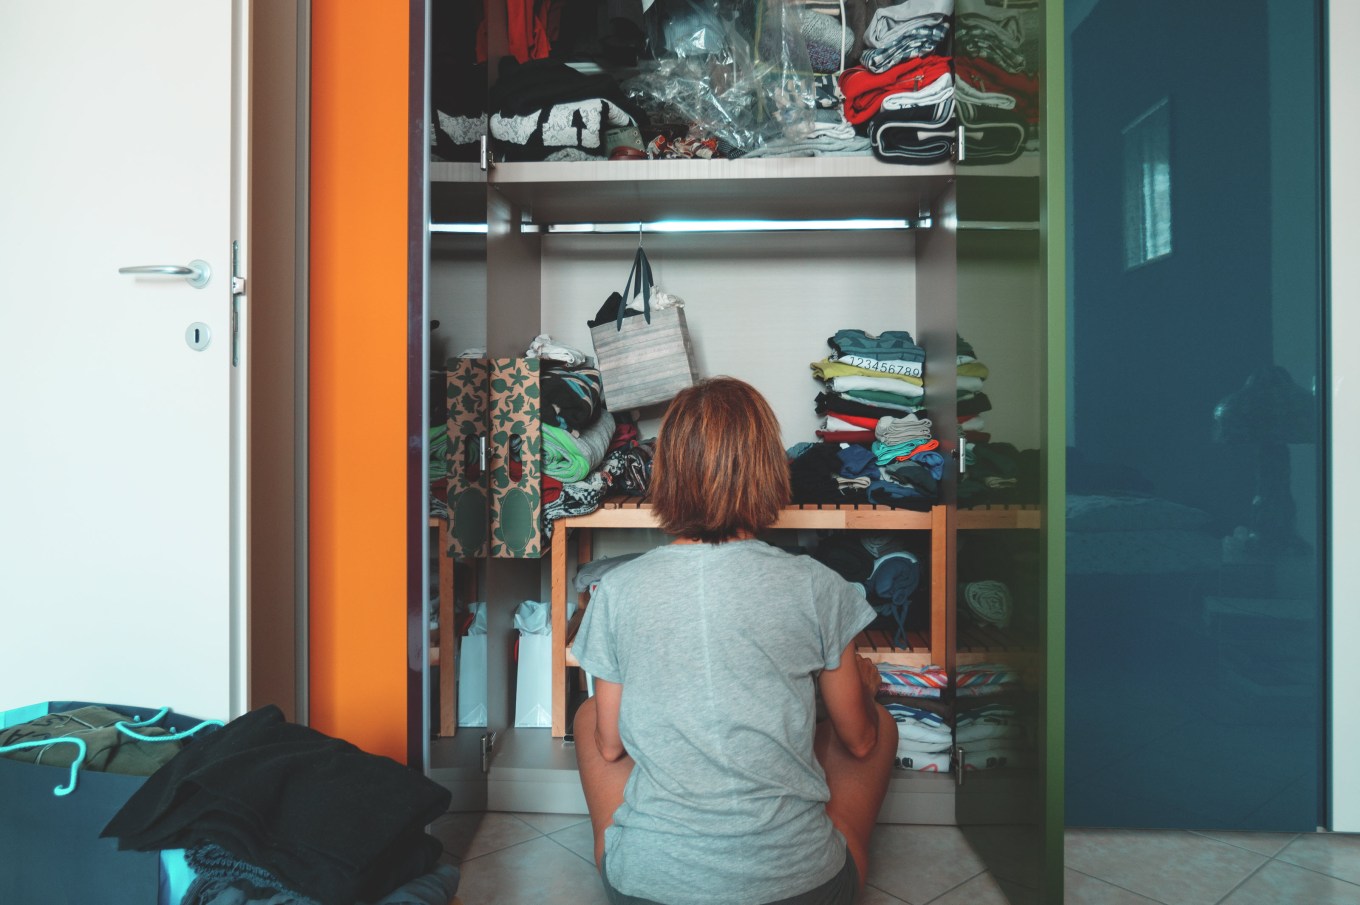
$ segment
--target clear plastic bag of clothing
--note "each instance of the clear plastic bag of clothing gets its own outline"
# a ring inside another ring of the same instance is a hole
[[[640,60],[638,73],[621,83],[626,93],[657,122],[688,128],[688,139],[717,139],[722,156],[738,156],[776,138],[800,138],[812,131],[815,88],[805,39],[799,30],[797,12],[791,0],[657,0],[649,12],[648,59]]]

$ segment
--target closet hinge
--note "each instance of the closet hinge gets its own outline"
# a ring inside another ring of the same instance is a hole
[[[955,745],[955,762],[956,782],[957,786],[962,786],[964,782],[965,766],[965,751],[963,746]]]
[[[965,125],[959,124],[957,128],[956,161],[962,162],[966,160],[965,139]]]
[[[482,735],[481,740],[481,768],[483,773],[489,773],[490,756],[495,744],[496,737],[496,733],[493,731]]]
[[[490,146],[488,135],[484,134],[480,138],[480,168],[484,171],[494,168],[495,163]]]

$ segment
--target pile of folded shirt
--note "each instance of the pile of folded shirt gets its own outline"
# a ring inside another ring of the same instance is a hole
[[[649,486],[655,440],[641,440],[636,424],[608,412],[600,373],[582,351],[552,341],[549,335],[539,335],[525,353],[540,360],[542,456],[542,533],[545,541],[551,538],[553,522],[563,517],[587,514],[596,510],[609,492],[645,497]]]
[[[851,54],[856,64],[840,73],[839,80],[846,120],[867,134],[874,155],[891,162],[923,164],[947,160],[952,156],[956,139],[954,83],[951,54],[954,0],[907,0],[892,4],[850,1],[845,10],[856,41]]]
[[[815,375],[826,383],[826,390],[816,397],[816,411],[826,417],[817,433],[822,443],[801,445],[790,450],[793,499],[796,503],[868,503],[921,510],[928,509],[937,499],[944,461],[923,410],[925,353],[907,331],[886,331],[874,337],[858,329],[842,329],[827,341],[834,353],[811,365]]]
[[[959,0],[955,37],[956,96],[959,119],[964,128],[967,152],[964,163],[989,164],[1011,161],[1036,142],[1039,116],[1037,65],[1039,20],[1037,3],[1017,3],[998,8],[984,0]]]
[[[625,96],[612,76],[604,73],[586,74],[555,60],[533,60],[520,64],[511,56],[501,61],[500,77],[489,93],[489,130],[498,159],[509,161],[568,160],[606,158],[616,143],[641,147],[641,129],[647,122],[643,111]]]

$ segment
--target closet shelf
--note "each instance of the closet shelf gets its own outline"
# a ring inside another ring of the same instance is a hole
[[[935,505],[929,513],[874,505],[807,505],[784,507],[773,529],[800,529],[929,530],[935,518],[943,518],[943,507]],[[651,504],[638,497],[624,497],[604,501],[599,509],[587,515],[566,517],[560,521],[559,526],[579,528],[658,528]]]
[[[942,517],[943,506],[934,506],[929,513],[875,505],[827,505],[805,504],[785,507],[773,527],[777,529],[838,529],[887,530],[930,529],[935,518]],[[564,518],[560,522],[567,527],[606,528],[657,528],[657,523],[651,505],[638,496],[606,499],[598,510],[589,514]],[[960,529],[1039,529],[1041,512],[1037,505],[994,505],[958,509],[956,527]]]
[[[1035,505],[992,505],[958,509],[956,528],[961,529],[1037,529],[1041,527],[1040,508]]]
[[[490,184],[539,224],[593,222],[654,221],[684,219],[716,220],[789,219],[919,219],[954,177],[953,163],[911,167],[884,163],[872,157],[846,157],[705,160],[526,162],[497,164],[490,172]]]

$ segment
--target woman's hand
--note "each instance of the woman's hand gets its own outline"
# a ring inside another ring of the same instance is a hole
[[[876,665],[866,657],[856,654],[856,660],[860,679],[864,686],[867,698],[873,699],[877,694],[882,681]]]

